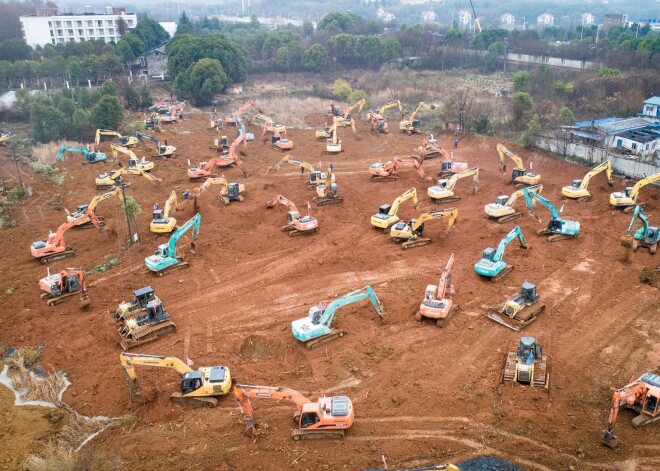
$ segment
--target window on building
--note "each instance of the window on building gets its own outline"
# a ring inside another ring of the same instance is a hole
[[[636,150],[637,148],[637,143],[634,143],[633,141],[632,145],[632,149]]]
[[[70,27],[72,26],[72,22],[70,21],[66,21],[66,27]]]
[[[128,27],[132,27],[133,25],[133,20],[129,19],[128,21],[127,19],[127,25]]]
[[[87,22],[86,22],[88,27],[92,27],[93,25],[93,21],[91,20],[87,20]]]
[[[56,44],[56,43],[55,39],[52,39],[51,42],[52,44]]]
[[[92,29],[88,29],[88,34],[89,36],[93,36],[94,34],[94,30]]]
[[[98,29],[97,31],[97,35],[103,36],[104,34],[104,30],[102,29]]]
[[[51,37],[54,37],[54,33],[51,29],[50,33]]]
[[[48,24],[49,28],[52,28],[52,21],[49,21]]]
[[[84,30],[82,29],[78,29],[78,35],[80,36],[84,36]]]
[[[55,24],[57,28],[58,26],[58,28],[62,26],[61,23],[61,21],[56,21]]]
[[[76,26],[78,27],[82,27],[82,20],[77,20],[76,22]]]
[[[97,25],[98,27],[102,27],[103,25],[103,21],[101,20],[97,20]]]
[[[114,22],[114,20],[106,20],[106,26],[113,26]]]
[[[107,31],[109,35],[114,35],[114,28],[109,28]]]
[[[59,36],[63,36],[63,30],[57,30],[57,35]]]
[[[74,34],[72,29],[68,29],[70,30],[67,30],[67,35],[71,37],[71,36],[75,35]]]
[[[58,44],[63,44],[64,42],[65,41],[61,38],[58,38],[57,41]]]

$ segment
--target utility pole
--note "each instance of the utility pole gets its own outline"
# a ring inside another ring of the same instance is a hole
[[[17,150],[18,142],[15,140],[10,140],[9,146],[10,148],[10,153],[13,161],[14,161],[16,169],[19,182],[22,188],[26,187],[25,186],[22,180],[18,164],[17,155]]]
[[[127,227],[128,239],[128,246],[132,245],[133,241],[130,219],[128,213],[126,198],[125,191],[125,187],[126,187],[123,183],[123,179],[120,175],[117,181],[121,190],[124,209],[124,213]]]

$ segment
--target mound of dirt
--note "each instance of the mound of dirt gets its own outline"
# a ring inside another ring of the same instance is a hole
[[[250,335],[243,343],[239,351],[240,356],[245,360],[256,361],[266,359],[270,359],[277,355],[281,352],[281,342],[267,338],[262,336]]]

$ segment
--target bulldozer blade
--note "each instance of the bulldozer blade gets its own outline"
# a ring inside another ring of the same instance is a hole
[[[491,309],[486,315],[486,317],[514,331],[518,332],[523,328],[519,325],[515,325],[509,322],[498,312]]]

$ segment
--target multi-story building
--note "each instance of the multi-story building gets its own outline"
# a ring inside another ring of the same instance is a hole
[[[554,26],[554,24],[555,16],[547,12],[542,14],[537,17],[537,27],[550,27]]]
[[[127,30],[133,29],[137,24],[137,16],[133,13],[126,13],[124,8],[106,7],[105,12],[100,14],[92,12],[92,8],[88,6],[82,14],[72,14],[66,6],[63,13],[59,14],[56,10],[51,8],[39,9],[35,16],[21,16],[20,20],[24,38],[29,46],[34,47],[49,44],[62,44],[68,42],[79,42],[85,40],[103,40],[107,42],[116,42],[121,38],[119,22],[123,21]]]

